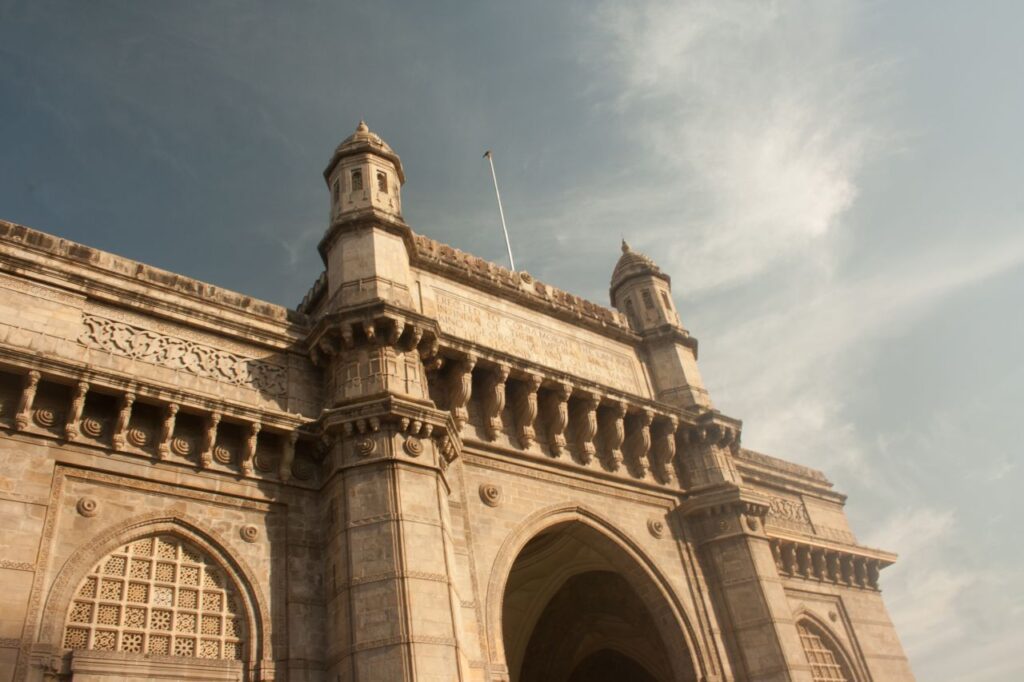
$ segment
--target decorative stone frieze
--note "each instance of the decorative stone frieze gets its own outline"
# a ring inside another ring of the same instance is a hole
[[[158,333],[95,315],[85,314],[82,321],[83,327],[79,340],[84,346],[176,370],[185,371],[201,377],[242,386],[276,396],[284,394],[287,389],[287,376],[285,368],[179,338]]]

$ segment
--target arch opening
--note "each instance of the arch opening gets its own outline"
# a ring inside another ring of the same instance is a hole
[[[692,659],[682,630],[665,599],[646,571],[612,539],[588,524],[570,520],[545,529],[524,545],[509,570],[502,601],[502,629],[505,658],[512,682],[578,682],[585,679],[600,682],[628,679],[640,682],[664,682],[696,679]]]

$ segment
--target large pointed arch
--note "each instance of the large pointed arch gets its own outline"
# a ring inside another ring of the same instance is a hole
[[[245,620],[249,643],[242,660],[250,672],[257,670],[271,655],[269,620],[267,602],[251,569],[228,549],[227,543],[214,531],[198,520],[183,514],[153,513],[138,516],[113,525],[84,541],[59,570],[48,592],[37,641],[62,650],[65,616],[69,610],[75,591],[93,566],[122,546],[155,535],[170,535],[194,546],[216,562],[217,566],[235,586]]]
[[[506,539],[495,558],[488,581],[485,609],[489,653],[492,663],[508,665],[503,622],[503,606],[509,576],[522,551],[530,541],[557,527],[578,527],[601,544],[600,548],[616,571],[623,576],[652,615],[672,661],[674,681],[700,679],[708,675],[707,653],[701,648],[689,615],[674,593],[665,577],[638,543],[625,532],[599,514],[581,505],[555,505],[533,513]],[[554,580],[549,591],[554,592],[575,573],[570,571]],[[579,566],[582,571],[598,567]]]

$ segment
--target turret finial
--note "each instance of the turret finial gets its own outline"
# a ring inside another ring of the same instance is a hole
[[[356,130],[359,132],[364,133],[369,131],[368,127],[364,119],[361,118]]]
[[[631,251],[631,248],[624,238],[622,240],[621,247],[622,253],[626,253]]]

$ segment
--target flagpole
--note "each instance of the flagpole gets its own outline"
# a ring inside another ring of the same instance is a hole
[[[511,270],[515,272],[515,266],[505,219],[493,161],[493,155],[491,150],[487,150],[483,156],[488,159],[489,163],[496,195],[502,227],[507,249]]]

